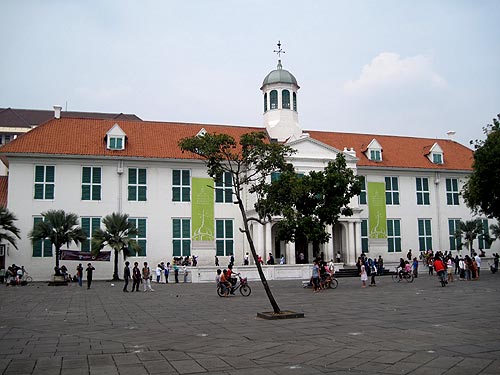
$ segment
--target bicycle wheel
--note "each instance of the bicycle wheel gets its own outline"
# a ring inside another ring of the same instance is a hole
[[[395,282],[399,282],[400,280],[399,276],[397,273],[392,275],[392,280]]]
[[[412,283],[414,280],[414,275],[412,274],[408,274],[405,278],[407,282]]]
[[[224,295],[223,291],[221,286],[218,286],[217,289],[217,294],[220,296],[218,297],[223,297]]]
[[[329,282],[329,287],[332,289],[336,289],[338,285],[338,283],[337,279],[332,279],[330,283]]]
[[[247,285],[243,285],[240,287],[240,291],[241,295],[245,296],[246,297],[250,295],[251,293],[251,288]]]
[[[31,276],[27,276],[25,280],[27,283],[31,283],[33,280]]]

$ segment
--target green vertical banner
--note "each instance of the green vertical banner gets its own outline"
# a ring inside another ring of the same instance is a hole
[[[378,239],[383,239],[387,238],[386,204],[385,195],[385,183],[380,182],[368,182],[368,197],[369,219],[369,238]]]
[[[192,241],[214,241],[214,181],[210,178],[193,178],[192,179]]]

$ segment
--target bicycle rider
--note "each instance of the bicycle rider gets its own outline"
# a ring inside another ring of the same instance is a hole
[[[400,281],[401,280],[405,271],[406,266],[405,262],[403,258],[400,258],[400,262],[396,269],[398,273]]]

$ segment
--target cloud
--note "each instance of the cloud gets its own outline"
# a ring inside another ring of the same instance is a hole
[[[382,52],[373,59],[370,64],[365,65],[362,70],[360,77],[356,80],[349,81],[344,84],[344,88],[348,93],[355,94],[359,93],[363,94],[389,90],[395,90],[403,88],[413,88],[442,89],[447,86],[446,80],[433,70],[431,58],[421,55],[417,55],[412,57],[402,58],[397,53],[387,52]]]

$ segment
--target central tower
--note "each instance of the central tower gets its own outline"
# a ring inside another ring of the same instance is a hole
[[[299,125],[297,107],[297,91],[300,88],[295,77],[288,71],[282,68],[281,59],[278,59],[277,69],[273,70],[264,78],[261,89],[264,97],[264,124],[270,137],[280,142],[300,138],[302,134],[302,130]],[[283,53],[280,42],[278,42],[277,54]]]

